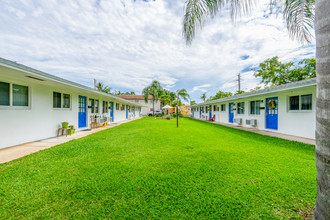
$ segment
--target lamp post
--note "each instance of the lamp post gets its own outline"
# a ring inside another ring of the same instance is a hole
[[[178,101],[176,104],[176,112],[177,114],[176,113],[177,121],[177,129],[178,127]]]

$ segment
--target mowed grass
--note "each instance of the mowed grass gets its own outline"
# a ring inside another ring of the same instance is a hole
[[[84,138],[68,142],[5,164],[0,164],[0,219],[15,218],[50,218],[54,219],[73,218],[91,218],[170,219],[281,219],[310,217],[315,204],[316,192],[316,173],[314,151],[314,146],[264,136],[204,122],[187,119],[180,121],[180,127],[176,129],[176,121],[156,120],[152,118],[144,118],[93,134]]]

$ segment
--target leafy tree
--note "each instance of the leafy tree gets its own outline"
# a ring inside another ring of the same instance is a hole
[[[164,106],[168,104],[170,105],[176,98],[176,96],[175,92],[172,92],[168,90],[165,89],[164,88],[160,97],[161,103],[162,101],[162,105]]]
[[[154,80],[155,81],[152,81],[151,85],[144,88],[142,92],[142,93],[144,96],[146,104],[148,101],[148,96],[150,95],[152,96],[153,106],[153,116],[154,114],[154,100],[158,100],[158,99],[162,93],[163,89],[158,81]]]
[[[261,83],[265,83],[266,85],[270,84],[271,85],[280,85],[305,79],[312,78],[316,77],[316,73],[315,69],[316,63],[315,59],[304,59],[299,62],[295,67],[293,62],[283,63],[279,61],[277,55],[275,57],[268,59],[263,62],[259,64],[259,69],[254,72],[254,77],[262,77]]]
[[[252,92],[262,89],[260,88],[262,87],[258,86],[252,89],[250,89],[250,92]]]
[[[192,100],[190,101],[190,105],[194,105],[197,104],[196,101]]]
[[[171,99],[170,95],[164,94],[163,93],[160,97],[160,102],[161,100],[162,106],[163,106],[167,105],[171,103]]]
[[[173,100],[170,104],[170,106],[175,107],[176,107],[177,102],[178,104],[178,106],[182,106],[183,104],[180,99],[179,101],[177,100]]]
[[[206,98],[206,93],[202,93],[204,94],[199,98],[203,99],[203,102],[205,102]]]
[[[317,180],[317,194],[316,205],[313,219],[330,219],[330,214],[329,210],[330,204],[330,186],[329,182],[330,170],[330,137],[329,133],[330,127],[330,111],[329,107],[330,81],[330,46],[329,42],[330,30],[330,0],[270,0],[270,5],[274,6],[275,3],[280,2],[284,3],[283,17],[286,22],[290,37],[298,40],[301,42],[311,42],[312,36],[310,32],[314,25],[315,18],[316,53],[317,69],[317,92],[316,121],[316,154]],[[200,29],[205,23],[206,19],[214,17],[224,7],[229,5],[233,20],[239,16],[253,10],[256,1],[252,0],[186,0],[185,12],[183,22],[183,33],[186,44],[190,45],[195,35],[196,29]],[[314,17],[314,9],[316,13]]]
[[[245,91],[241,90],[237,90],[239,91],[236,91],[235,95],[237,95],[245,93]]]
[[[222,98],[229,97],[233,95],[231,92],[224,92],[220,90],[213,96],[212,96],[208,99],[206,100],[209,101],[214,100]]]
[[[101,82],[97,82],[99,83],[96,83],[96,89],[99,91],[101,91],[105,93],[112,94],[111,91],[112,88],[104,85],[105,84]]]

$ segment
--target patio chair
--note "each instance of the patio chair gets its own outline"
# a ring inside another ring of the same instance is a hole
[[[90,124],[91,129],[96,128],[97,128],[98,124],[97,125],[96,119],[94,115],[90,116],[90,118],[91,126]]]
[[[209,119],[209,121],[215,121],[215,113],[212,118]]]

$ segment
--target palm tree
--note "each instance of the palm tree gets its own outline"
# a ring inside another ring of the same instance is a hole
[[[316,149],[315,149],[317,173],[317,193],[316,204],[313,219],[330,219],[330,185],[329,181],[330,171],[330,107],[329,103],[330,85],[330,45],[329,41],[330,31],[330,0],[270,0],[271,5],[282,2],[284,3],[283,17],[286,22],[290,37],[301,42],[311,42],[312,36],[309,30],[314,26],[314,19],[315,22],[317,77],[316,126]],[[234,20],[239,16],[247,13],[253,9],[255,0],[186,0],[185,14],[183,21],[183,34],[186,44],[190,45],[195,35],[196,29],[200,29],[204,25],[207,18],[214,17],[226,4],[230,5],[231,16]]]
[[[106,93],[111,94],[111,89],[113,88],[104,85],[102,82],[98,82],[96,85],[96,89],[99,91],[105,92]]]
[[[179,89],[181,90],[177,90],[176,93],[176,98],[178,103],[180,103],[178,102],[182,100],[180,99],[182,99],[188,102],[190,98],[190,97],[186,89]]]
[[[203,99],[203,102],[205,102],[206,98],[206,93],[202,93],[204,94],[199,98]]]
[[[158,81],[154,80],[155,81],[152,81],[151,85],[144,88],[142,92],[142,93],[144,96],[146,104],[148,101],[148,96],[150,95],[152,96],[153,108],[153,116],[154,114],[154,100],[158,100],[158,99],[162,93],[162,91],[163,89]]]
[[[177,129],[178,127],[178,114],[179,116],[178,108],[180,101],[181,103],[181,98],[186,101],[188,102],[190,98],[190,97],[186,89],[179,89],[181,90],[177,90],[175,94],[176,94],[176,105],[177,121]]]

